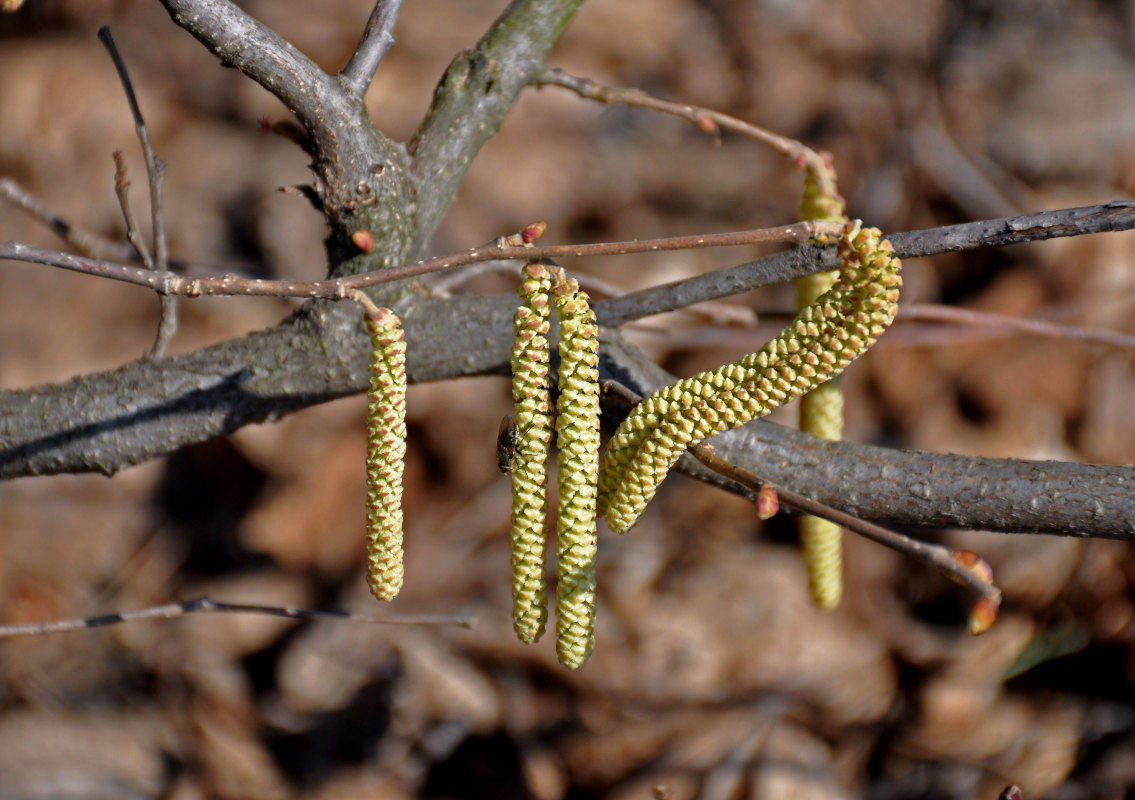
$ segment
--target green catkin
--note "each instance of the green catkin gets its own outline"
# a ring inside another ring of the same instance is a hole
[[[556,310],[560,325],[560,365],[556,428],[558,450],[559,496],[557,538],[558,581],[557,590],[557,654],[561,663],[570,669],[580,668],[588,659],[593,649],[596,606],[596,556],[597,552],[596,505],[599,452],[598,329],[585,292],[580,291],[575,279],[568,279],[556,287]]]
[[[816,606],[825,612],[839,606],[843,591],[842,570],[842,528],[833,522],[811,515],[801,515],[797,522],[811,596]],[[799,411],[799,430],[834,442],[842,439],[844,399],[841,386],[841,379],[837,377],[805,394],[801,399]],[[801,219],[812,221],[847,222],[845,203],[837,191],[835,171],[828,165],[808,165],[805,169],[804,189],[801,207]],[[838,269],[802,277],[796,280],[797,308],[802,309],[814,303],[836,283]]]
[[[664,416],[651,411],[653,429],[646,430],[626,466],[612,472],[612,489],[606,503],[606,520],[613,531],[624,532],[633,526],[670,468],[689,445],[769,413],[774,408],[836,376],[879,337],[894,318],[901,281],[898,272],[901,264],[877,229],[861,230],[859,221],[850,225],[840,242],[840,277],[835,286],[805,310],[774,340],[741,361],[687,380],[689,405],[671,404]],[[742,364],[752,375],[730,389],[717,391],[723,376],[735,375]],[[655,402],[654,408],[667,408]]]
[[[400,318],[389,309],[384,307],[365,315],[365,323],[371,339],[367,455],[367,580],[369,588],[376,598],[389,601],[397,595],[403,583],[403,549],[402,474],[406,449],[405,398],[406,394],[405,341]]]
[[[511,557],[514,629],[522,642],[533,643],[543,635],[547,619],[545,581],[546,465],[551,439],[549,379],[549,329],[552,277],[547,266],[537,261],[524,266],[519,292],[522,302],[514,316],[514,341],[511,360],[513,378],[512,387],[518,435],[511,475],[513,499],[511,521]]]

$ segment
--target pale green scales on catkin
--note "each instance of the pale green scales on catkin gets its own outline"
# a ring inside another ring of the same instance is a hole
[[[575,279],[568,279],[556,287],[556,310],[560,325],[560,368],[556,426],[557,432],[559,487],[557,538],[558,583],[557,588],[557,654],[561,663],[571,669],[579,668],[587,661],[593,649],[596,608],[596,557],[597,553],[596,504],[600,441],[598,379],[598,329],[586,292],[581,292]]]
[[[365,322],[372,344],[369,363],[370,375],[368,394],[367,487],[366,520],[367,544],[367,580],[369,588],[376,598],[389,601],[397,595],[403,583],[403,547],[402,476],[406,447],[405,400],[406,394],[405,341],[400,318],[384,306],[374,314],[365,314]]]
[[[842,528],[833,522],[811,515],[803,515],[796,519],[811,595],[815,604],[822,610],[832,610],[838,606],[843,594],[842,565]],[[842,440],[844,400],[841,379],[837,377],[811,390],[801,398],[799,412],[799,430],[832,441]],[[835,173],[831,167],[808,164],[805,169],[803,196],[801,206],[801,219],[810,221],[847,222],[845,201],[838,192]],[[795,283],[798,310],[812,305],[835,284],[839,271],[833,270],[800,277]]]
[[[546,464],[551,442],[551,404],[548,386],[549,368],[549,322],[551,302],[552,275],[544,264],[533,262],[524,266],[519,292],[522,302],[514,316],[514,341],[511,360],[513,395],[518,435],[511,475],[512,484],[511,553],[514,628],[521,641],[532,644],[543,635],[547,618],[545,578],[546,522]]]
[[[621,448],[621,465],[605,456],[601,479],[607,474],[606,518],[611,529],[621,533],[633,526],[670,468],[689,445],[764,415],[776,407],[834,377],[876,340],[892,321],[897,307],[900,263],[877,229],[862,230],[856,221],[840,239],[840,281],[812,305],[802,311],[784,331],[760,350],[736,363],[682,381],[681,404],[665,399],[673,394],[673,385],[639,404],[649,410],[629,417],[615,434],[630,433],[625,439],[639,444]],[[718,387],[729,383],[730,387],[722,392]]]

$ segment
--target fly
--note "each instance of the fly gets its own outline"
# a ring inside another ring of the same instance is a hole
[[[498,467],[502,473],[511,473],[515,462],[517,446],[519,442],[519,430],[511,416],[505,415],[501,421],[497,439],[497,449]]]

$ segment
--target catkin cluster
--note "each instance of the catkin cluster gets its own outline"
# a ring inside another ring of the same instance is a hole
[[[593,649],[595,610],[596,507],[599,436],[597,325],[587,297],[574,280],[565,279],[560,271],[537,261],[523,267],[520,305],[514,319],[515,336],[511,362],[518,437],[511,471],[513,488],[512,545],[514,628],[523,642],[534,642],[543,632],[546,619],[544,577],[546,498],[546,461],[551,444],[549,382],[549,295],[553,293],[560,331],[559,395],[556,412],[556,439],[558,447],[559,487],[557,538],[557,654],[562,664],[574,670],[585,663]]]
[[[379,599],[389,601],[397,595],[403,583],[403,553],[402,544],[403,514],[401,505],[403,466],[406,448],[405,399],[406,394],[405,341],[400,319],[390,309],[383,307],[365,315],[365,322],[372,344],[369,363],[370,375],[368,394],[367,481],[366,533],[367,537],[367,579],[370,590]]]
[[[769,413],[774,408],[838,375],[852,360],[868,348],[893,320],[898,301],[900,263],[877,229],[863,229],[857,221],[850,225],[841,239],[839,277],[835,285],[811,305],[802,310],[784,331],[759,351],[731,364],[678,382],[652,395],[635,407],[613,437],[604,456],[599,478],[599,506],[612,530],[623,533],[634,525],[670,468],[689,445]]]
[[[842,567],[842,528],[835,523],[812,515],[801,515],[797,522],[810,591],[814,602],[821,610],[831,610],[838,606],[843,594]],[[806,393],[801,399],[799,410],[799,427],[801,431],[832,441],[842,440],[844,400],[840,378],[836,377]],[[827,165],[808,164],[805,169],[801,220],[836,222],[847,222],[845,201],[838,192],[834,169]],[[804,276],[796,280],[797,309],[803,309],[813,304],[835,284],[839,274],[838,269]]]

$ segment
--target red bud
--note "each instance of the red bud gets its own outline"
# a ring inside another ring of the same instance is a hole
[[[779,510],[779,500],[776,491],[772,487],[764,486],[758,491],[756,502],[758,520],[768,520],[775,516]]]
[[[355,246],[362,252],[366,253],[372,251],[376,243],[373,235],[368,229],[361,229],[354,231],[351,235],[351,239]]]

